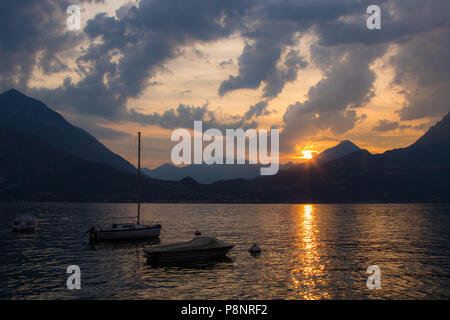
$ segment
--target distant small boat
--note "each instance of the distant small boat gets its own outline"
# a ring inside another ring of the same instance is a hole
[[[199,236],[188,242],[156,246],[144,249],[145,256],[150,264],[184,262],[189,262],[220,259],[226,257],[227,253],[235,246],[230,244],[226,244],[215,238],[204,236]]]
[[[32,215],[22,215],[24,216],[19,216],[14,219],[11,225],[12,227],[12,231],[15,232],[35,232],[38,224],[38,218]]]
[[[125,217],[113,218],[113,224],[109,227],[101,227],[93,226],[87,230],[90,242],[92,243],[108,241],[121,241],[140,240],[158,238],[162,227],[160,223],[156,222],[150,225],[140,225],[140,187],[141,169],[140,162],[141,140],[141,133],[138,131],[138,169],[137,173],[138,181],[138,191],[137,214],[137,223],[118,223],[118,221],[131,218],[129,217]]]

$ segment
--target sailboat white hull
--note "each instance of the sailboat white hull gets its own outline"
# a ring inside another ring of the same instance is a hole
[[[148,239],[155,238],[159,237],[161,229],[161,225],[128,225],[126,226],[118,226],[110,228],[95,229],[90,231],[90,240],[94,242],[117,241]]]
[[[141,133],[138,131],[138,169],[137,173],[138,179],[138,190],[137,213],[137,223],[117,224],[116,220],[128,219],[131,217],[125,217],[113,218],[113,223],[111,227],[103,228],[92,226],[87,232],[89,235],[89,239],[91,243],[110,241],[127,241],[158,238],[160,234],[161,228],[161,224],[145,225],[140,225],[140,187],[141,170],[140,161],[141,139]]]

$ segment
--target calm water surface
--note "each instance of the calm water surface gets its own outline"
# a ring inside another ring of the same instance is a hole
[[[362,299],[373,298],[396,299],[450,299],[450,205],[438,204],[270,205],[160,204],[143,204],[144,221],[161,220],[163,227],[160,244],[192,239],[196,229],[236,245],[229,255],[233,261],[156,268],[146,264],[142,249],[154,243],[101,244],[91,248],[84,233],[91,224],[110,224],[112,216],[134,216],[137,208],[131,204],[20,203],[0,203],[0,299],[53,299],[57,298],[114,299]],[[8,226],[14,215],[25,212],[32,213],[39,217],[38,233],[29,235],[13,234]],[[81,266],[82,290],[68,290],[66,268],[73,264]],[[381,268],[381,290],[368,290],[366,284],[368,266],[376,264]],[[246,251],[255,242],[264,250],[259,257],[253,257]]]

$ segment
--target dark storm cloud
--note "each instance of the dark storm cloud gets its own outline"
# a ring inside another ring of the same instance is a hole
[[[356,3],[358,9],[352,12],[348,12],[343,15],[345,19],[333,19],[328,20],[324,23],[317,24],[315,28],[320,37],[320,44],[327,46],[358,43],[369,45],[391,42],[400,43],[408,42],[412,36],[422,34],[440,28],[448,28],[449,24],[448,15],[449,4],[447,0],[410,0],[406,1],[402,0],[381,0],[377,1],[367,1]],[[375,4],[380,6],[381,10],[381,30],[370,30],[365,27],[368,14],[364,14],[369,4]]]
[[[255,117],[270,115],[272,111],[267,110],[268,102],[266,101],[260,101],[254,105],[249,108],[247,112],[243,115],[244,120],[249,120]]]
[[[291,50],[288,55],[281,69],[277,64],[280,60],[284,49],[289,45],[293,45],[292,37],[294,30],[291,25],[279,24],[273,24],[269,27],[260,26],[257,32],[247,33],[246,36],[255,41],[253,44],[247,43],[242,54],[239,58],[239,75],[235,76],[230,75],[228,80],[223,81],[219,88],[219,95],[222,96],[231,91],[239,89],[255,89],[259,88],[262,82],[266,80],[263,97],[275,97],[282,89],[287,82],[295,80],[299,69],[306,66],[306,64],[296,51]]]
[[[185,1],[177,0],[170,1],[162,0],[140,1],[139,7],[128,5],[120,9],[121,20],[103,13],[88,22],[84,31],[91,40],[101,40],[92,43],[85,54],[78,58],[77,62],[80,70],[83,74],[83,79],[75,83],[67,78],[64,85],[54,90],[35,91],[36,95],[59,106],[85,113],[101,115],[110,120],[122,120],[127,117],[126,104],[129,98],[137,98],[148,86],[149,80],[159,71],[164,70],[164,64],[183,52],[182,47],[196,43],[212,41],[229,36],[240,24],[247,9],[251,8],[253,1],[233,1],[203,0],[191,1],[187,10]]]
[[[286,83],[294,81],[297,79],[297,74],[299,70],[305,68],[307,64],[299,54],[298,51],[290,50],[287,54],[284,64],[280,67],[278,67],[270,73],[266,79],[266,85],[263,91],[263,97],[268,98],[276,97],[283,89]]]
[[[379,43],[388,43],[397,45],[398,53],[393,56],[391,62],[395,72],[395,79],[394,83],[408,89],[406,96],[407,104],[399,110],[400,120],[410,120],[428,117],[440,117],[450,109],[448,102],[450,97],[450,63],[448,57],[450,53],[450,20],[448,14],[450,10],[450,4],[447,0],[429,1],[422,1],[414,0],[410,1],[393,0],[380,2],[382,9],[382,29],[374,32],[357,26],[364,22],[357,15],[344,20],[337,20],[318,25],[316,30],[320,36],[319,43],[325,46],[360,43],[369,46]]]
[[[61,61],[59,54],[69,50],[79,43],[83,36],[78,33],[66,33],[66,11],[69,1],[58,1],[44,0],[40,1],[30,0],[23,0],[19,1],[0,1],[0,92],[15,87],[23,90],[28,86],[32,73],[36,67],[41,69],[44,73],[49,74],[67,69],[66,65]]]
[[[208,104],[201,106],[192,106],[181,104],[177,108],[167,110],[162,113],[144,114],[140,113],[133,109],[130,110],[129,118],[128,120],[140,123],[144,125],[156,125],[166,129],[187,128],[193,128],[194,121],[203,121],[203,129],[215,128],[223,130],[227,128],[241,128],[246,129],[256,127],[256,122],[247,122],[251,119],[246,119],[236,116],[225,115],[224,117],[209,108]]]
[[[407,104],[399,110],[399,114],[402,120],[410,120],[428,117],[439,117],[446,113],[450,110],[450,39],[450,29],[439,29],[421,37],[417,37],[406,44],[402,46],[398,54],[392,58],[392,63],[396,68],[396,83],[409,89],[406,94]]]
[[[259,7],[255,19],[256,23],[249,25],[243,32],[243,36],[253,42],[246,45],[242,54],[239,58],[239,72],[237,76],[232,75],[220,85],[218,94],[222,96],[231,91],[241,89],[258,89],[264,82],[263,96],[267,98],[276,97],[281,91],[286,83],[296,80],[298,71],[307,65],[297,53],[291,50],[284,64],[280,69],[279,64],[282,60],[282,53],[288,51],[290,46],[297,44],[299,39],[298,34],[311,28],[350,14],[357,14],[361,17],[368,5],[368,1],[352,1],[307,0],[303,1],[266,1],[263,6]]]

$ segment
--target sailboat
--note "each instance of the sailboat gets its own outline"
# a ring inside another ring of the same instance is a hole
[[[140,222],[140,191],[141,169],[140,161],[141,149],[141,133],[138,131],[138,168],[137,172],[138,178],[138,190],[137,213],[137,223],[120,223],[125,219],[130,219],[130,217],[115,217],[111,226],[103,227],[92,226],[87,232],[89,235],[89,240],[92,242],[121,241],[139,240],[155,238],[159,237],[161,229],[161,223],[156,223],[149,225],[142,225]]]

